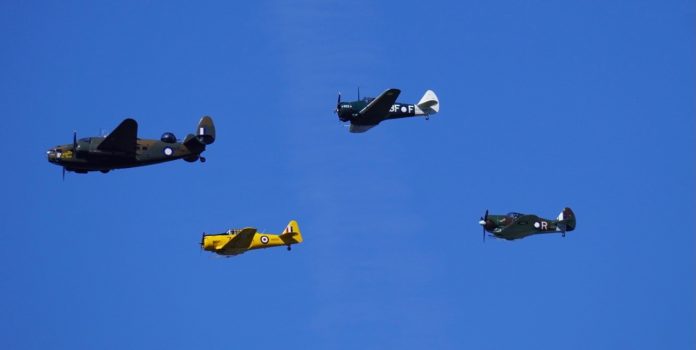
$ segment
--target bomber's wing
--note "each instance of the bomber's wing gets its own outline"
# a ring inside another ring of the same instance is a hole
[[[234,238],[230,240],[227,244],[221,248],[222,250],[231,249],[245,249],[249,247],[257,231],[255,228],[248,227],[243,229],[238,233],[236,234]]]
[[[373,100],[364,108],[358,113],[362,116],[354,123],[365,124],[377,124],[386,118],[389,114],[390,108],[396,101],[400,93],[400,89],[388,89]]]
[[[120,152],[130,154],[135,154],[137,143],[137,122],[134,120],[129,118],[124,120],[109,134],[106,137],[97,147],[99,150],[111,152]]]

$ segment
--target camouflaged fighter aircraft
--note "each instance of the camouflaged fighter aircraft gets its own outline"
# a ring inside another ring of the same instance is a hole
[[[297,221],[291,220],[281,235],[263,233],[257,232],[256,228],[249,227],[241,229],[231,229],[224,233],[214,234],[209,234],[203,233],[200,244],[202,249],[226,256],[238,255],[250,250],[268,248],[278,246],[287,246],[287,251],[291,251],[291,245],[301,243],[303,240]]]
[[[564,238],[566,233],[574,230],[576,226],[576,216],[570,208],[565,208],[558,216],[556,220],[550,220],[539,217],[535,215],[529,215],[512,212],[505,215],[489,215],[487,209],[484,217],[481,217],[479,223],[483,228],[483,239],[485,242],[486,231],[491,233],[493,237],[509,240],[513,240],[523,238],[535,234],[561,232]]]
[[[388,89],[381,94],[376,98],[365,97],[361,100],[358,94],[358,101],[346,102],[341,102],[341,94],[339,93],[335,112],[338,116],[340,121],[345,122],[350,122],[350,127],[349,131],[352,133],[362,133],[377,125],[384,120],[418,116],[424,116],[427,120],[432,115],[439,111],[439,102],[437,97],[432,90],[428,90],[417,104],[405,104],[396,101],[401,91],[398,89]]]
[[[179,159],[183,159],[190,163],[199,160],[204,163],[206,159],[200,155],[206,149],[206,145],[212,144],[215,139],[215,128],[212,120],[209,116],[205,116],[200,119],[195,135],[190,134],[180,143],[172,132],[165,132],[159,140],[141,139],[137,138],[137,122],[129,118],[122,121],[111,133],[104,137],[90,137],[78,139],[75,131],[73,135],[73,143],[54,147],[47,151],[48,161],[52,163],[63,167],[63,178],[66,170],[78,173],[86,173],[90,171],[100,171],[104,173],[114,169],[134,167],[154,164]]]

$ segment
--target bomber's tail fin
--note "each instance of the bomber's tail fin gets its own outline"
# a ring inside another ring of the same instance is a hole
[[[212,144],[215,140],[216,133],[214,124],[212,118],[208,116],[203,116],[199,122],[196,132],[196,136],[203,144],[207,145]]]
[[[290,244],[294,244],[303,242],[303,240],[298,224],[295,220],[291,220],[286,227],[280,237],[285,243]]]
[[[557,225],[560,230],[565,232],[574,231],[576,224],[576,218],[574,212],[570,208],[566,207],[557,217],[558,223]]]
[[[431,115],[439,112],[439,101],[435,93],[431,90],[427,90],[423,96],[417,104],[417,107],[422,110],[425,115]]]

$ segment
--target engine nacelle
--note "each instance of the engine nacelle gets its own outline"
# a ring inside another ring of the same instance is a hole
[[[161,141],[167,143],[176,143],[177,141],[177,140],[174,134],[170,132],[165,132],[161,137]]]

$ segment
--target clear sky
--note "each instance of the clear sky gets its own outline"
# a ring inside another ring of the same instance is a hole
[[[695,78],[694,1],[655,1],[253,1],[246,3],[230,1],[66,1],[38,2],[9,0],[0,3],[0,133],[4,147],[0,233],[0,349],[248,348],[349,349],[692,349],[695,342]],[[83,175],[68,174],[62,182],[60,168],[46,162],[45,149],[70,141],[73,129],[82,137],[110,131],[126,116],[138,119],[140,137],[157,138],[167,130],[183,138],[206,113],[216,120],[218,139],[206,152],[207,164],[180,161],[149,167]],[[332,112],[338,90],[349,100],[360,86],[362,95],[376,95],[388,88],[400,88],[402,102],[415,102],[430,88],[441,98],[441,113],[432,118],[388,121],[364,134],[350,134]],[[284,248],[255,251],[225,260],[199,250],[200,234],[247,226],[279,233],[291,218],[298,220],[306,241],[288,253]],[[564,238],[559,235],[534,236],[518,241],[482,240],[478,218],[488,209],[495,214],[516,211],[554,217],[567,205],[578,215],[577,229]]]

